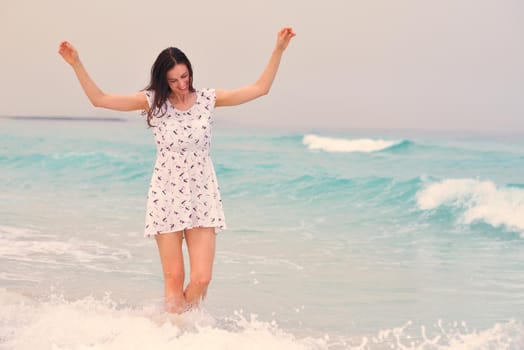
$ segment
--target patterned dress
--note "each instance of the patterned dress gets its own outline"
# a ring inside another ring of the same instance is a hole
[[[196,90],[196,102],[189,110],[183,111],[178,110],[168,100],[164,116],[159,117],[154,115],[151,121],[154,138],[157,148],[157,156],[148,194],[144,236],[149,237],[163,233],[174,232],[195,227],[215,227],[216,232],[226,228],[221,198],[214,168],[209,154],[210,150],[212,115],[216,99],[215,90],[211,89]],[[150,107],[154,99],[154,91],[145,91]]]

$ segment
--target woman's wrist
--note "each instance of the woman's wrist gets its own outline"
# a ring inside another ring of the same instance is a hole
[[[82,67],[82,63],[81,63],[80,59],[79,59],[74,62],[73,62],[70,64],[73,69],[76,70]]]
[[[281,47],[276,46],[273,51],[274,56],[275,54],[278,55],[282,55],[285,49],[283,48],[279,48]]]

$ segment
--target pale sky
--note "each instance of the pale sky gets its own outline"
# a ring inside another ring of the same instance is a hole
[[[195,87],[236,88],[256,81],[269,59],[279,28],[291,25],[297,34],[285,54],[270,94],[252,103],[237,107],[217,109],[216,118],[249,126],[284,127],[331,129],[416,129],[509,132],[524,133],[524,5],[523,0],[360,0],[287,1],[209,0],[168,1],[106,0],[75,1],[71,0],[2,0],[0,7],[0,34],[2,53],[0,57],[1,97],[0,115],[63,116],[96,116],[138,118],[139,113],[123,113],[93,108],[83,93],[72,71],[57,53],[59,41],[67,39],[76,46],[86,67],[99,86],[106,92],[124,94],[140,90],[147,85],[151,66],[159,51],[169,46],[178,46],[189,56],[194,68]]]

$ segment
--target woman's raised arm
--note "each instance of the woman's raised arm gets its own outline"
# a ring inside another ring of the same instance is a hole
[[[283,53],[287,47],[291,39],[296,35],[293,31],[291,27],[287,27],[280,30],[277,37],[277,42],[269,61],[269,62],[262,74],[255,84],[232,90],[216,90],[216,106],[229,106],[238,105],[252,100],[261,96],[265,95],[269,92],[274,79],[278,70],[279,64]]]
[[[144,92],[139,92],[129,95],[117,95],[104,93],[95,83],[91,78],[84,67],[74,46],[68,42],[65,41],[60,44],[59,53],[67,63],[71,65],[85,93],[91,102],[96,107],[100,107],[120,111],[149,110],[149,106]]]

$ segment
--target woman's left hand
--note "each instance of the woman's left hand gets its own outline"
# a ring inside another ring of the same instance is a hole
[[[296,35],[293,31],[291,27],[285,27],[280,30],[277,37],[276,49],[282,51],[284,51],[287,47],[291,39],[292,38]]]

